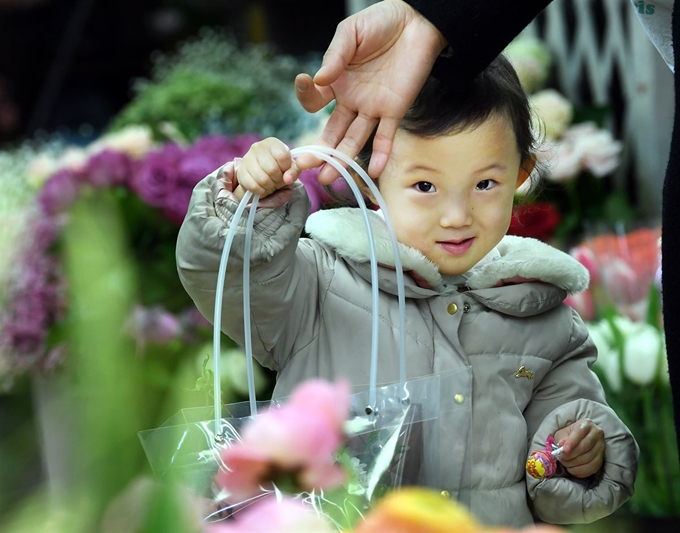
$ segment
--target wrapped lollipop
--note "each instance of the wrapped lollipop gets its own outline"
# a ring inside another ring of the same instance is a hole
[[[527,461],[526,468],[527,472],[533,477],[537,479],[544,479],[551,478],[555,473],[557,469],[557,462],[564,448],[556,446],[553,436],[548,436],[546,443],[546,450],[534,450]]]

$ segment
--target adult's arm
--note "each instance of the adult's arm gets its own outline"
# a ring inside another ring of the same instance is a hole
[[[549,4],[551,0],[477,0],[471,1],[449,0],[404,0],[428,19],[445,37],[449,45],[445,54],[436,60],[432,73],[442,81],[460,83],[470,80],[480,72]]]

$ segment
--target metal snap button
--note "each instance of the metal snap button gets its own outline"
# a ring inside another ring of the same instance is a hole
[[[450,315],[454,315],[457,312],[458,308],[457,304],[453,302],[447,306],[447,311]]]

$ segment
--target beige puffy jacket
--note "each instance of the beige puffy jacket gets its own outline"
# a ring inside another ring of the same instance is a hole
[[[459,371],[442,392],[442,411],[459,414],[441,443],[441,492],[457,496],[467,489],[472,510],[482,522],[520,527],[539,520],[562,524],[591,522],[611,513],[632,496],[639,448],[629,431],[605,402],[603,389],[591,368],[597,352],[580,317],[562,301],[566,295],[587,288],[588,272],[570,256],[537,240],[506,236],[488,256],[463,277],[445,279],[419,251],[400,245],[406,281],[406,346],[408,378]],[[308,217],[309,201],[302,186],[295,185],[291,199],[282,206],[257,210],[251,257],[251,290],[253,351],[259,363],[278,372],[274,396],[285,396],[300,382],[313,376],[332,380],[343,376],[355,385],[368,384],[371,328],[371,278],[366,231],[358,209],[346,208],[320,211]],[[215,192],[217,171],[197,184],[179,236],[176,256],[181,281],[205,317],[212,321],[218,267],[227,229],[237,204]],[[604,430],[607,445],[603,470],[591,480],[578,480],[563,474],[540,482],[525,474],[525,462],[533,449],[544,449],[547,436],[580,418],[590,418]],[[378,243],[380,298],[380,340],[379,382],[388,383],[398,381],[398,312],[393,253],[380,215],[370,212]],[[234,242],[224,289],[222,331],[243,345],[241,253],[244,231],[240,229]],[[536,281],[498,286],[514,276]],[[472,474],[463,487],[459,478],[467,467]],[[464,451],[459,436],[469,434]],[[304,228],[312,238],[299,238]]]

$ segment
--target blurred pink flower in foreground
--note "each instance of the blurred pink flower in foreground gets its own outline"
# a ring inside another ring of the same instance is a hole
[[[331,384],[321,380],[308,380],[298,387],[288,401],[281,408],[272,408],[256,417],[244,427],[241,442],[222,451],[222,459],[228,469],[219,471],[215,479],[216,483],[228,493],[227,501],[237,503],[271,489],[276,485],[279,489],[291,492],[309,491],[315,488],[329,488],[345,482],[345,471],[334,461],[334,455],[343,441],[343,424],[349,413],[349,385],[343,381]]]
[[[272,497],[263,499],[244,510],[234,515],[234,520],[206,524],[205,533],[330,533],[334,531],[325,519],[316,512],[304,505],[302,501],[285,498],[278,500]]]

